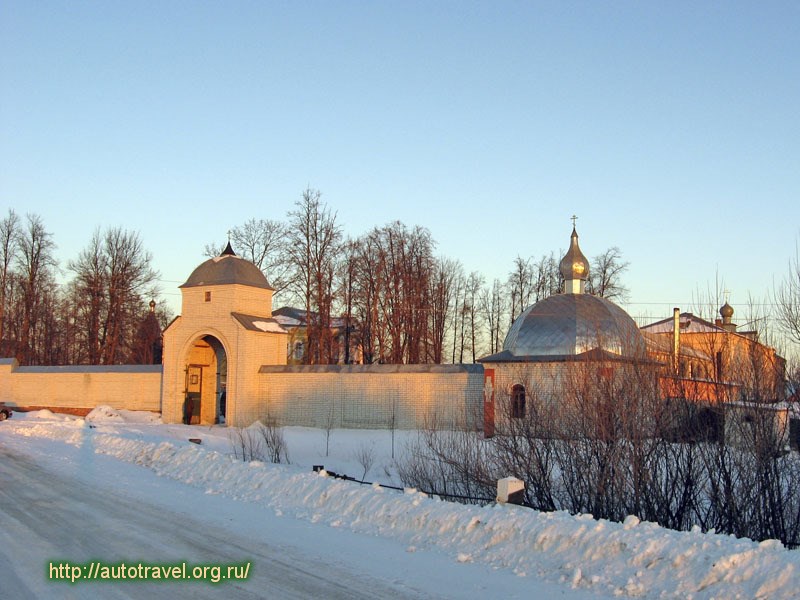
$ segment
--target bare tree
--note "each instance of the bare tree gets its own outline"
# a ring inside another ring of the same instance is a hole
[[[373,466],[375,459],[375,453],[374,444],[361,443],[353,454],[353,458],[359,463],[362,468],[362,473],[361,482],[364,482],[369,471]]]
[[[463,355],[463,330],[464,312],[465,278],[463,269],[459,269],[454,279],[452,292],[453,296],[452,301],[453,303],[452,316],[453,323],[452,328],[452,348],[451,363],[461,362],[458,355]]]
[[[533,289],[533,269],[530,259],[524,259],[520,256],[517,256],[514,262],[513,268],[508,277],[508,291],[510,299],[510,322],[513,322],[523,311],[529,304]]]
[[[34,339],[46,288],[54,286],[54,274],[57,264],[54,254],[55,245],[52,239],[52,234],[46,230],[42,218],[34,214],[27,214],[25,225],[18,237],[17,266],[20,278],[22,311],[22,321],[19,335],[16,355],[20,363],[26,364],[35,359],[35,349],[31,343]]]
[[[142,311],[146,303],[146,296],[154,297],[157,293],[154,283],[159,274],[150,267],[152,259],[151,254],[145,250],[138,233],[126,231],[118,227],[109,229],[104,233],[96,230],[88,247],[81,252],[76,260],[68,262],[68,269],[76,275],[72,292],[85,301],[78,303],[82,335],[87,348],[89,364],[115,364],[126,361],[134,340]]]
[[[501,343],[501,336],[503,316],[506,307],[502,284],[498,279],[495,279],[491,288],[484,288],[481,293],[481,307],[488,330],[489,336],[489,352],[494,353],[499,352]]]
[[[352,275],[352,281],[348,282],[348,306],[358,323],[358,331],[364,363],[371,364],[380,360],[383,353],[384,341],[380,324],[379,299],[384,283],[383,255],[377,239],[374,233],[362,237],[352,243],[352,253],[347,254],[348,264],[347,268],[348,276]]]
[[[484,283],[484,279],[482,275],[477,272],[472,271],[466,281],[466,288],[464,310],[469,329],[469,347],[471,354],[471,360],[475,364],[477,356],[480,332],[482,329],[480,326],[480,318],[482,314],[479,307],[480,301],[480,293]]]
[[[287,288],[290,281],[290,262],[288,258],[287,239],[287,226],[284,222],[273,220],[251,218],[242,225],[234,227],[230,232],[230,239],[236,254],[254,263],[264,274],[277,295]],[[205,248],[205,255],[212,257],[219,256],[224,249],[221,245],[207,244]]]
[[[76,261],[68,261],[67,268],[75,274],[73,282],[72,292],[77,310],[78,326],[81,330],[82,344],[86,351],[87,360],[89,364],[100,364],[101,350],[101,325],[104,314],[107,310],[106,282],[107,260],[104,250],[100,230],[96,229],[88,246],[80,252]]]
[[[355,329],[354,301],[356,293],[356,257],[358,253],[358,242],[354,240],[347,240],[342,246],[342,259],[339,264],[338,276],[339,280],[339,296],[344,307],[343,317],[344,321],[343,341],[344,351],[343,358],[344,364],[351,364],[354,359],[352,352]]]
[[[558,262],[552,252],[550,255],[543,255],[535,265],[533,275],[533,302],[537,302],[561,291],[563,284]]]
[[[451,326],[451,315],[453,311],[454,295],[458,287],[458,281],[462,272],[462,266],[458,261],[447,259],[439,259],[434,264],[434,269],[430,280],[431,290],[429,297],[431,301],[430,320],[431,351],[430,356],[431,362],[438,364],[444,362],[444,351],[447,334]]]
[[[783,332],[796,343],[800,345],[800,242],[796,242],[794,259],[790,261],[789,267],[783,280],[774,292],[778,324]]]
[[[13,210],[9,209],[8,214],[0,223],[0,348],[5,340],[5,328],[7,297],[10,280],[12,274],[11,269],[18,246],[19,224],[19,218]]]
[[[283,429],[276,420],[276,419],[268,415],[260,420],[257,428],[258,432],[261,437],[265,451],[265,458],[270,462],[277,464],[290,462],[288,451],[288,446],[283,433]]]
[[[428,339],[429,309],[429,279],[433,262],[432,253],[433,245],[429,231],[421,227],[410,229],[396,221],[378,232],[383,247],[386,284],[380,305],[383,320],[390,345],[385,362],[394,364],[423,362],[425,344]]]
[[[587,290],[594,295],[609,299],[626,300],[628,295],[629,291],[623,284],[621,278],[629,266],[629,262],[623,261],[621,252],[618,247],[611,247],[601,254],[594,257],[591,264]]]
[[[418,363],[430,360],[440,352],[441,333],[446,326],[441,319],[441,312],[433,314],[440,306],[437,302],[447,287],[446,274],[439,273],[443,278],[436,285],[437,264],[432,257],[433,243],[429,231],[420,227],[409,228],[398,221],[380,228],[376,228],[358,240],[354,253],[353,311],[358,316],[361,327],[365,362],[399,363]],[[438,293],[438,300],[432,297]]]
[[[334,277],[338,250],[341,238],[341,229],[336,222],[336,214],[331,212],[320,200],[321,195],[319,191],[308,189],[303,192],[302,199],[296,203],[296,210],[290,213],[289,236],[290,246],[288,252],[293,270],[293,287],[295,292],[304,303],[306,312],[306,326],[308,342],[305,361],[310,364],[326,364],[334,359],[331,325]]]

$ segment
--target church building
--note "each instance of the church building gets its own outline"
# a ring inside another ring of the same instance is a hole
[[[490,398],[483,416],[490,432],[496,418],[508,425],[509,421],[527,419],[533,412],[534,420],[541,424],[543,435],[569,435],[580,432],[590,435],[607,435],[611,420],[624,410],[631,416],[637,413],[624,404],[634,401],[633,394],[623,393],[635,386],[650,395],[656,363],[648,357],[644,338],[634,320],[622,309],[607,299],[585,293],[591,265],[579,247],[578,234],[573,226],[569,249],[559,264],[564,293],[552,295],[525,309],[512,325],[505,339],[502,351],[478,360],[484,367],[488,390],[497,390],[494,403]],[[607,419],[592,419],[599,409]],[[597,407],[600,402],[609,402],[609,407]]]

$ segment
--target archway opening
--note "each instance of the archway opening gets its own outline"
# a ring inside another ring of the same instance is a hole
[[[196,339],[187,353],[184,370],[185,374],[184,397],[182,411],[184,424],[210,425],[217,423],[224,423],[227,405],[227,355],[223,345],[216,336],[206,335]]]

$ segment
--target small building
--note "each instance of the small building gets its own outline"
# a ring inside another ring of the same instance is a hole
[[[785,400],[785,359],[778,355],[775,349],[760,342],[756,331],[740,331],[732,319],[735,310],[726,301],[719,311],[721,318],[712,323],[688,312],[681,312],[676,308],[672,317],[641,327],[650,345],[649,351],[663,360],[670,368],[665,370],[665,377],[671,377],[674,392],[697,390],[687,395],[688,399],[716,403],[745,401],[767,403],[779,402]]]
[[[622,309],[607,299],[585,293],[590,264],[579,247],[578,233],[573,227],[569,249],[559,264],[564,282],[563,293],[551,296],[527,308],[513,323],[505,339],[502,351],[478,360],[485,368],[487,398],[486,422],[489,435],[493,432],[492,422],[514,428],[514,421],[533,416],[543,435],[569,436],[578,435],[603,436],[616,435],[619,429],[633,426],[642,411],[629,405],[637,397],[655,401],[652,383],[655,365],[647,356],[645,341],[634,320]],[[632,385],[645,394],[624,394]]]
[[[251,262],[237,256],[229,243],[221,255],[207,260],[197,267],[181,287],[182,311],[164,331],[164,357],[161,402],[162,418],[167,423],[214,424],[226,416],[234,416],[228,422],[242,424],[236,415],[243,412],[252,412],[259,400],[253,392],[258,386],[258,370],[262,364],[286,365],[286,341],[289,335],[272,316],[272,289],[263,273]]]
[[[287,351],[287,365],[294,365],[309,364],[308,347],[308,331],[309,315],[312,320],[318,315],[299,308],[286,306],[273,311],[273,318],[288,332]],[[328,329],[331,348],[331,355],[328,364],[363,364],[363,357],[361,348],[357,342],[353,324],[349,324],[345,318],[332,317]]]

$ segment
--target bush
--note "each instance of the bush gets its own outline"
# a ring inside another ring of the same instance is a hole
[[[258,461],[276,463],[289,463],[288,450],[282,430],[273,419],[267,418],[262,421],[257,421],[248,428],[231,428],[229,437],[234,457],[245,462]]]

